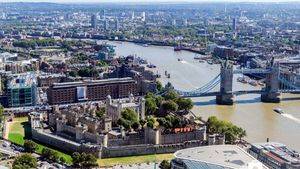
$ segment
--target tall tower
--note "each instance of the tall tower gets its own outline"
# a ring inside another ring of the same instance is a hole
[[[221,78],[220,87],[220,91],[219,95],[216,96],[216,100],[217,104],[224,105],[232,105],[234,102],[232,90],[233,86],[233,65],[227,60],[221,64]]]
[[[233,18],[232,21],[232,28],[233,32],[236,32],[237,26],[236,22],[236,18]]]
[[[115,24],[115,30],[118,31],[119,31],[119,26],[120,28],[119,21],[116,17]]]
[[[261,96],[261,101],[264,102],[275,103],[279,103],[280,101],[279,83],[279,79],[278,81],[279,75],[279,64],[276,64],[272,63],[267,67],[272,70],[271,71],[270,73],[266,75],[265,83],[266,85],[263,92]]]
[[[109,22],[106,18],[104,21],[104,29],[107,30],[109,29]]]
[[[134,20],[135,16],[135,12],[133,11],[132,10],[131,16],[131,20]]]
[[[105,19],[106,17],[105,10],[103,8],[100,12],[100,19]]]
[[[146,14],[147,13],[143,12],[141,14],[141,19],[144,23],[146,19]]]
[[[91,26],[92,28],[96,28],[97,26],[97,18],[95,14],[94,13],[91,17]]]

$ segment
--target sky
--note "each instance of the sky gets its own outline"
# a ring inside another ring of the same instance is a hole
[[[0,0],[0,2],[46,2],[65,3],[99,3],[104,2],[102,3],[113,2],[132,2],[137,3],[139,2],[144,3],[163,2],[292,2],[290,1],[296,2],[300,2],[300,0]]]

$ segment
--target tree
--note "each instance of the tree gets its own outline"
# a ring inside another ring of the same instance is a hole
[[[37,168],[37,159],[30,154],[26,153],[24,154],[23,154],[15,158],[14,162],[13,160],[12,168],[15,169],[28,169]]]
[[[77,72],[75,71],[70,71],[69,74],[69,76],[76,77],[77,76]]]
[[[48,148],[43,148],[42,153],[42,157],[51,160],[49,161],[53,161],[55,162],[59,161],[59,156],[57,152]]]
[[[146,98],[145,103],[146,113],[149,115],[153,114],[157,109],[156,100],[153,98]]]
[[[193,103],[191,99],[190,98],[184,99],[186,98],[179,98],[176,100],[177,106],[178,104],[178,109],[181,110],[187,110],[185,111],[192,109],[193,107]]]
[[[163,110],[164,111],[166,112],[164,113],[175,112],[178,110],[178,106],[174,101],[170,100],[163,102],[161,106]]]
[[[156,84],[157,91],[162,91],[163,89],[162,83],[159,81],[157,81]]]
[[[25,152],[32,153],[35,151],[37,146],[36,143],[30,140],[25,140],[24,145]]]
[[[72,154],[73,164],[74,167],[78,167],[82,168],[80,167],[89,168],[94,167],[98,165],[97,162],[97,158],[93,155],[91,154],[81,153],[76,152]]]
[[[174,100],[178,98],[179,97],[178,93],[177,93],[173,90],[171,90],[167,92],[163,97],[167,100]]]
[[[65,162],[66,164],[66,160],[62,155],[59,159],[60,162],[64,164]]]
[[[100,110],[96,111],[96,116],[100,118],[102,118],[105,114],[106,112],[105,107],[101,107]]]
[[[147,117],[146,122],[147,120],[147,127],[154,128],[155,127],[155,123],[156,121],[154,117]]]
[[[162,169],[171,169],[171,165],[169,161],[165,160],[164,160],[160,163],[159,168]]]

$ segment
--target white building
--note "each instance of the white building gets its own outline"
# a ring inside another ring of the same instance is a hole
[[[241,148],[235,145],[214,145],[212,146],[206,146],[190,148],[177,151],[174,155],[176,158],[171,161],[172,169],[268,169],[264,165]]]

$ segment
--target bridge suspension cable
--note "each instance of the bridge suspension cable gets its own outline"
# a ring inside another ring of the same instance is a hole
[[[182,96],[187,97],[195,96],[199,96],[204,94],[210,91],[217,86],[220,82],[220,74],[218,74],[218,75],[206,84],[203,86],[194,90],[190,91],[174,90],[177,92]]]

